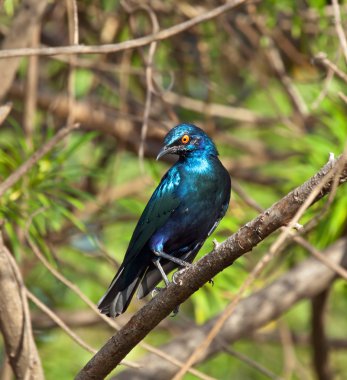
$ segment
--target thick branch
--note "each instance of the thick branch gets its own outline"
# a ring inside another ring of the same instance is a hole
[[[23,281],[19,270],[11,254],[5,246],[0,232],[0,329],[4,339],[6,351],[11,366],[16,379],[39,380],[44,378],[40,360],[33,337],[29,312],[27,301],[23,289]]]
[[[331,160],[313,177],[290,193],[256,218],[244,226],[235,234],[230,237],[212,252],[204,257],[187,270],[180,276],[178,285],[171,283],[167,289],[159,294],[132,317],[130,321],[119,331],[113,336],[78,374],[76,379],[97,379],[105,377],[160,321],[171,313],[173,309],[187,299],[205,283],[231,264],[238,258],[251,250],[269,235],[290,221],[313,190],[328,173],[332,173],[341,162],[342,158],[335,160]],[[332,183],[330,179],[315,200],[315,203],[330,191]],[[347,180],[347,164],[343,163],[344,165],[340,183]]]
[[[212,343],[207,351],[200,361],[204,361],[222,350],[224,345],[232,343],[241,338],[254,335],[255,330],[277,318],[303,299],[309,299],[319,294],[328,287],[336,276],[335,272],[315,258],[309,258],[286,273],[265,288],[240,301],[230,318],[226,322],[216,339]],[[183,361],[190,356],[194,349],[199,346],[216,321],[217,316],[202,326],[191,328],[159,349],[164,352],[169,353],[178,360]],[[155,380],[171,378],[177,370],[176,366],[159,360],[152,354],[147,354],[139,364],[143,364],[141,371],[126,370],[114,377],[114,379],[121,380],[131,379],[136,380]],[[347,268],[347,239],[343,239],[332,245],[324,251],[324,255],[329,261]]]

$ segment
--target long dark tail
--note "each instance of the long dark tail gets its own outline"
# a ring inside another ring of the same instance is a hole
[[[115,317],[126,311],[137,288],[148,268],[148,266],[138,262],[136,264],[136,260],[121,266],[104,296],[99,300],[98,307],[100,311],[110,317]]]

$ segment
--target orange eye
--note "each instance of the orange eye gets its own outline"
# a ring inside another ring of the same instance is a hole
[[[183,144],[187,144],[190,140],[190,139],[189,135],[185,134],[181,139],[181,141]]]

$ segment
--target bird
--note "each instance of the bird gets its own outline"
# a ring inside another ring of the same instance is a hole
[[[99,300],[98,307],[100,312],[110,317],[115,317],[125,312],[137,290],[137,297],[141,299],[153,291],[163,279],[167,287],[170,282],[167,275],[175,269],[190,266],[205,241],[216,228],[228,209],[230,199],[231,185],[230,175],[219,159],[217,149],[211,138],[201,128],[189,123],[181,123],[170,130],[164,139],[164,145],[157,156],[157,160],[168,154],[178,155],[178,160],[165,174],[149,200],[136,226],[125,254],[124,259],[104,296]]]

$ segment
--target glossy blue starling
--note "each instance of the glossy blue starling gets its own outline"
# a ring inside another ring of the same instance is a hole
[[[229,174],[218,158],[218,152],[213,142],[203,130],[191,124],[182,123],[172,129],[165,138],[163,147],[159,153],[157,159],[167,154],[174,154],[179,156],[178,160],[163,177],[160,183],[151,197],[138,222],[131,239],[123,261],[109,288],[98,304],[100,311],[112,317],[117,316],[126,310],[137,288],[139,298],[143,298],[156,287],[161,280],[165,281],[166,286],[170,283],[166,275],[176,268],[189,266],[209,235],[213,232],[226,212],[230,198],[231,183]]]

